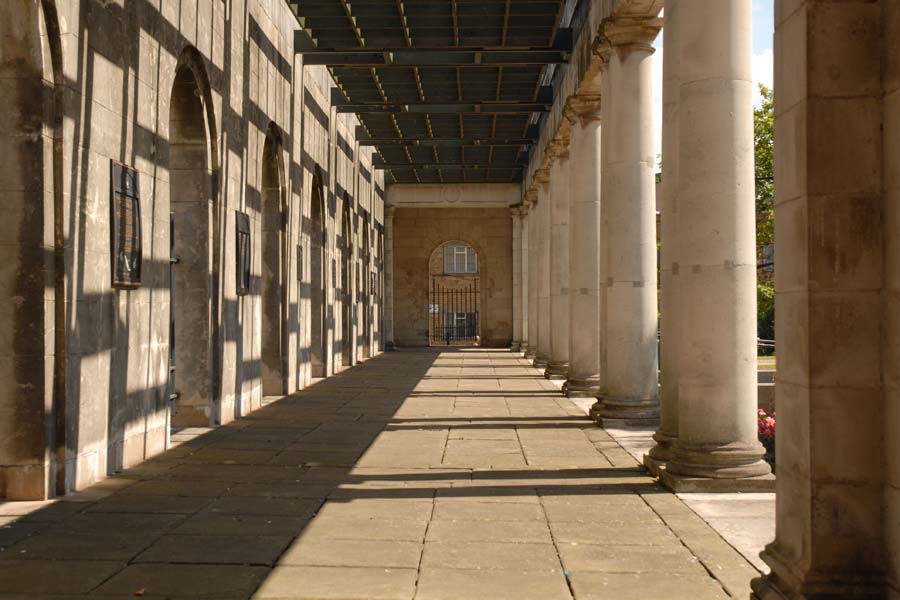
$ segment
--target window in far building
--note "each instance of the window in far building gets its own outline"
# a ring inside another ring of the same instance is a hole
[[[460,244],[458,245],[448,245],[444,247],[444,274],[478,274],[477,256],[473,248],[467,245]]]

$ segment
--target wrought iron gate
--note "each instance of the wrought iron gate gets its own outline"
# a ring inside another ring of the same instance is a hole
[[[433,278],[429,297],[430,345],[446,345],[457,344],[462,345],[473,343],[479,335],[479,292],[477,279],[465,282],[455,282],[451,285],[442,285]]]

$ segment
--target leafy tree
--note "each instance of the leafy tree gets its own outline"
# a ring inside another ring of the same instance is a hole
[[[774,102],[773,91],[760,83],[760,90],[763,100],[760,106],[754,109],[755,175],[755,192],[757,227],[758,297],[758,336],[765,339],[774,339],[774,285],[772,264],[773,256],[765,251],[767,247],[771,249],[774,244]]]

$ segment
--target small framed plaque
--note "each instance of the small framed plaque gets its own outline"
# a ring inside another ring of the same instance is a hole
[[[241,296],[248,294],[250,290],[251,256],[251,246],[250,223],[249,215],[236,210],[236,293]]]
[[[134,288],[141,285],[142,252],[142,236],[140,206],[139,179],[137,171],[119,162],[111,160],[111,196],[110,229],[112,280],[113,287]]]
[[[376,282],[377,276],[375,271],[371,271],[370,284],[370,294],[375,296],[376,292]]]

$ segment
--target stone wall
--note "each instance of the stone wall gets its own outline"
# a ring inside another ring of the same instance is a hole
[[[480,319],[483,344],[490,346],[508,346],[512,339],[512,222],[509,208],[419,208],[397,207],[393,215],[394,239],[394,337],[397,346],[419,346],[428,344],[428,318],[429,262],[436,250],[447,241],[462,241],[473,247],[478,254],[481,292]]]
[[[359,316],[367,303],[374,314],[378,301],[359,289],[363,274],[377,270],[384,184],[380,172],[371,169],[371,150],[355,144],[355,116],[338,114],[329,106],[331,79],[323,67],[305,67],[293,51],[294,16],[283,0],[198,0],[194,2],[108,0],[10,0],[0,4],[0,97],[11,112],[0,127],[0,147],[7,158],[0,174],[5,216],[0,242],[4,267],[0,283],[0,368],[7,382],[0,396],[0,497],[39,497],[79,488],[164,450],[171,419],[182,425],[221,425],[260,406],[263,390],[263,339],[273,388],[298,389],[310,381],[310,296],[316,286],[326,289],[324,340],[328,375],[343,367],[342,344],[351,344],[350,363],[375,348],[363,349]],[[134,290],[111,286],[110,241],[110,160],[120,161],[139,171],[143,244],[143,284]],[[342,311],[333,269],[345,197],[350,204],[354,272],[351,310]],[[317,167],[322,174],[325,240],[324,282],[309,281],[311,180]],[[169,222],[175,211],[176,285],[176,314],[184,340],[176,348],[176,361],[192,360],[176,369],[175,390],[169,389]],[[250,215],[252,268],[249,294],[236,294],[236,212]],[[277,332],[263,322],[263,289],[277,297],[274,311],[283,324]],[[348,341],[342,340],[342,314],[357,315]],[[358,244],[365,236],[372,246],[367,265]],[[378,336],[378,318],[371,320],[369,336],[373,345]],[[169,394],[184,391],[170,415]],[[303,256],[302,281],[298,281],[298,258]]]

